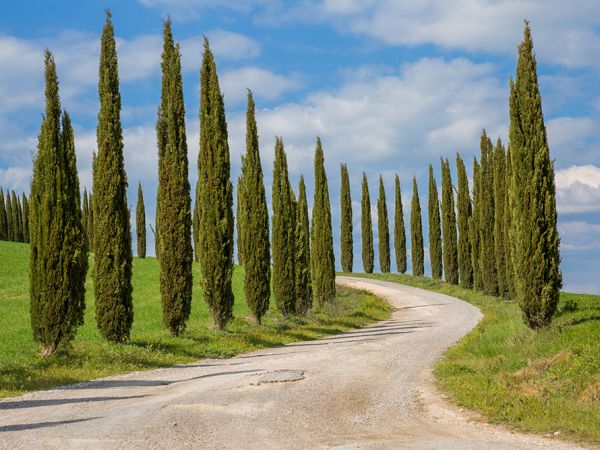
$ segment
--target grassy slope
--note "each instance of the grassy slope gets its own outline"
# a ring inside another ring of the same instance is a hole
[[[234,272],[233,287],[236,299],[234,310],[235,318],[225,331],[213,330],[206,303],[202,300],[198,281],[194,283],[192,311],[187,330],[182,337],[174,338],[163,328],[159,288],[159,269],[155,258],[140,259],[134,258],[133,286],[134,290],[134,322],[130,343],[123,345],[110,344],[103,340],[96,328],[95,323],[92,270],[88,271],[85,322],[79,330],[72,348],[44,360],[39,357],[39,346],[32,341],[29,318],[28,283],[28,263],[29,249],[27,245],[0,241],[0,398],[28,391],[120,373],[194,361],[206,357],[228,357],[242,352],[300,340],[311,339],[357,327],[388,317],[391,309],[385,302],[367,294],[342,288],[338,288],[338,301],[324,309],[312,313],[305,319],[283,320],[272,302],[270,311],[260,327],[253,324],[243,296],[243,272],[238,266]],[[198,265],[194,264],[194,278],[199,279]]]
[[[439,384],[457,404],[480,411],[492,422],[506,424],[527,431],[542,433],[561,432],[561,436],[596,444],[600,444],[600,296],[561,293],[559,312],[550,328],[537,332],[529,329],[523,324],[520,311],[515,303],[501,300],[469,290],[424,278],[393,274],[360,275],[356,276],[371,277],[405,284],[443,293],[469,302],[479,307],[485,316],[475,330],[450,349],[436,366],[435,373]],[[577,303],[577,311],[570,311],[569,302]]]

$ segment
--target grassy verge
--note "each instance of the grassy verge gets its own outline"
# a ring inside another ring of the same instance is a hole
[[[527,432],[552,433],[559,431],[561,436],[600,445],[600,296],[561,293],[558,313],[550,328],[534,332],[523,324],[520,311],[514,302],[504,301],[469,290],[424,278],[392,274],[356,275],[396,282],[446,294],[469,302],[480,308],[485,316],[475,329],[447,352],[436,365],[435,372],[439,385],[459,405],[479,411],[491,422],[505,424]]]
[[[238,266],[234,272],[233,287],[236,300],[234,311],[235,318],[225,331],[213,329],[208,310],[199,290],[198,282],[194,283],[192,314],[183,337],[174,338],[163,328],[159,286],[159,269],[155,258],[134,259],[133,283],[134,291],[134,322],[130,342],[122,346],[105,342],[98,332],[95,323],[92,270],[88,271],[85,321],[71,347],[43,360],[39,355],[40,348],[32,341],[29,317],[28,284],[28,263],[29,249],[27,245],[0,241],[0,397],[17,395],[24,392],[116,374],[189,362],[208,357],[230,357],[239,353],[301,340],[312,339],[362,326],[389,316],[390,308],[384,301],[366,293],[339,287],[336,301],[312,312],[305,318],[283,319],[272,302],[270,310],[260,327],[254,324],[245,303],[243,293],[243,272]],[[198,264],[193,267],[195,280],[199,277]]]

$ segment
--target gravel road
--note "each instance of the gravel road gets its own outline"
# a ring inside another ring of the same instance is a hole
[[[482,316],[475,307],[454,298],[388,282],[338,276],[338,283],[370,291],[388,300],[396,309],[389,320],[361,329],[323,339],[267,349],[224,360],[203,360],[196,363],[108,378],[25,395],[0,401],[0,448],[159,448],[163,449],[186,448],[307,448],[506,449],[579,448],[560,441],[510,432],[498,427],[484,424],[445,402],[432,386],[431,364],[451,345],[476,325]]]

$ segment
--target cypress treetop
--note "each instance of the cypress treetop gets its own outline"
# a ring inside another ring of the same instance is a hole
[[[428,203],[429,233],[429,247],[431,264],[432,276],[433,279],[441,279],[442,275],[442,247],[440,221],[439,200],[436,181],[434,177],[432,164],[429,164],[429,199]]]
[[[341,226],[340,239],[342,271],[345,272],[352,272],[353,266],[353,235],[352,212],[352,207],[349,176],[347,166],[346,164],[341,164]]]
[[[380,174],[379,181],[379,193],[377,206],[378,214],[378,245],[380,269],[382,273],[390,273],[390,258],[389,235],[389,224],[386,199],[385,190],[382,177]]]
[[[411,205],[411,242],[412,270],[414,276],[424,276],[424,255],[423,238],[421,212],[417,182],[416,181],[416,177],[413,177],[413,195]]]
[[[371,206],[370,197],[367,177],[363,171],[362,185],[361,208],[361,222],[362,244],[362,250],[363,270],[367,273],[372,273],[374,264],[373,233],[372,229]]]
[[[394,227],[394,244],[395,250],[397,271],[402,274],[406,272],[407,265],[406,246],[406,236],[403,213],[403,207],[402,203],[400,183],[398,175],[395,175],[395,204]]]

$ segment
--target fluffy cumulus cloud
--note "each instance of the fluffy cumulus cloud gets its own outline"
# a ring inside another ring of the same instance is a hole
[[[557,196],[557,200],[559,212],[563,214],[588,212],[595,211],[600,211],[600,168],[593,165],[587,165],[583,166],[572,166],[562,170],[557,171],[556,176]]]

